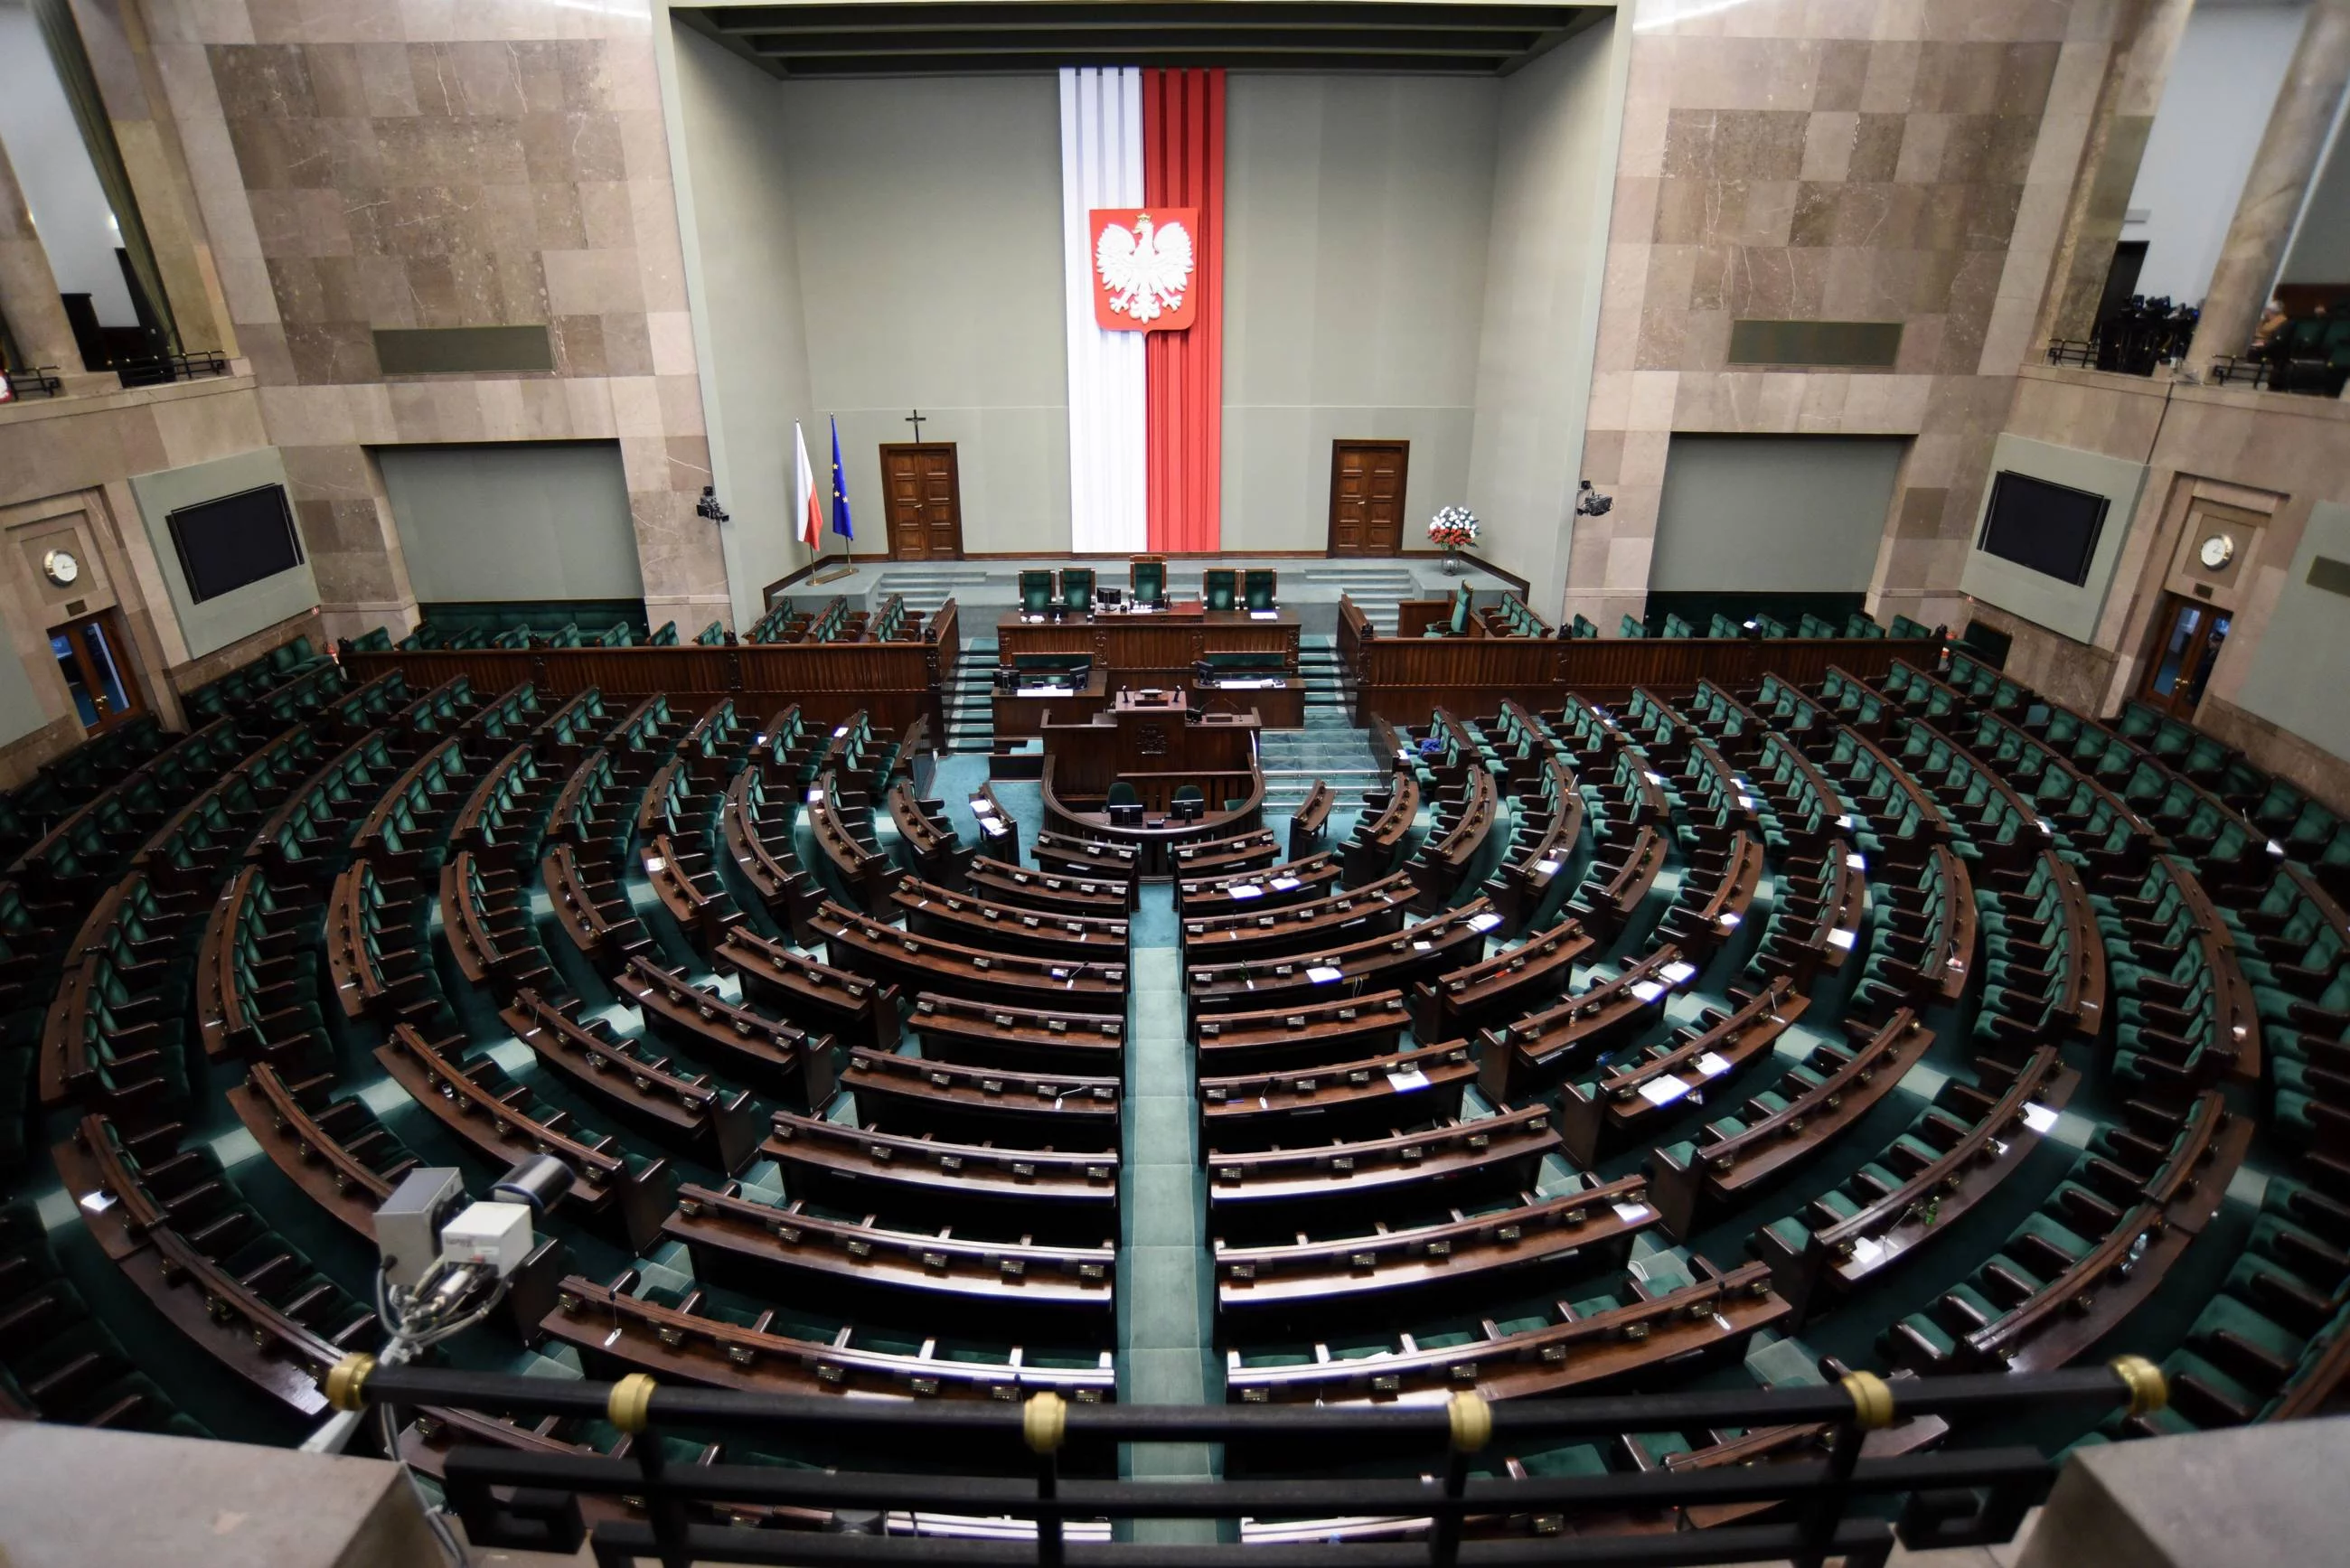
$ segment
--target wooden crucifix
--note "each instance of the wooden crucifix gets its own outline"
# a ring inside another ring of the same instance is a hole
[[[920,441],[920,428],[927,419],[920,415],[917,406],[910,414],[905,421],[914,426],[914,440],[918,444]]]

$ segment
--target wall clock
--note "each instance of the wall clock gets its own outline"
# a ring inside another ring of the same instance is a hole
[[[43,571],[53,584],[60,587],[71,587],[78,578],[81,571],[80,564],[71,553],[63,549],[51,549],[43,558]]]
[[[2207,569],[2216,571],[2224,567],[2231,559],[2235,550],[2235,544],[2231,536],[2224,534],[2215,534],[2206,538],[2199,548],[2199,559]]]

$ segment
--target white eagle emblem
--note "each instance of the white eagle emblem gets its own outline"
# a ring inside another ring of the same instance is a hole
[[[1096,261],[1104,287],[1109,294],[1108,309],[1142,324],[1154,320],[1165,311],[1180,307],[1194,263],[1192,239],[1180,221],[1155,226],[1148,212],[1138,214],[1133,229],[1113,222],[1103,228],[1097,241]]]

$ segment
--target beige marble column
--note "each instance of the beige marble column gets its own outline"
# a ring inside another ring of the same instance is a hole
[[[2121,10],[2113,49],[2102,81],[2035,333],[2034,351],[2052,337],[2085,338],[2091,334],[2158,106],[2194,0],[2130,0]]]
[[[2206,375],[2215,358],[2244,352],[2260,318],[2350,75],[2350,0],[2314,0],[2223,245],[2185,365],[2192,377]]]
[[[82,379],[85,368],[62,305],[56,280],[5,149],[0,149],[0,317],[4,317],[18,350],[31,367],[55,367],[60,378]]]

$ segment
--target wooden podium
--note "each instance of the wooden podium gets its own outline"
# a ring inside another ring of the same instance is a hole
[[[1181,690],[1120,689],[1104,710],[1081,722],[1064,722],[1049,709],[1043,716],[1044,789],[1048,825],[1054,831],[1145,846],[1146,874],[1164,873],[1168,848],[1176,844],[1222,837],[1255,826],[1260,817],[1264,783],[1255,755],[1259,723],[1255,713],[1201,713]],[[1111,826],[1106,805],[1111,784],[1119,781],[1132,786],[1143,807],[1141,826]],[[1177,821],[1172,815],[1175,796],[1186,785],[1196,787],[1206,800],[1207,811],[1198,821]]]

